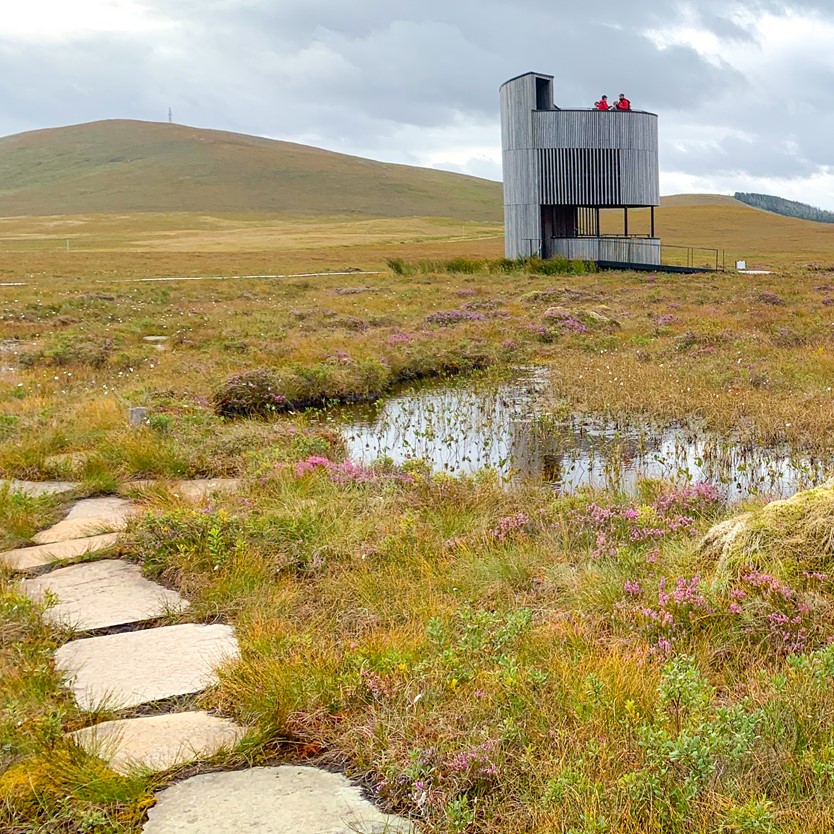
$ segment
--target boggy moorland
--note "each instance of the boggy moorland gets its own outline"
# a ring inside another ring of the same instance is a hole
[[[316,762],[358,778],[381,807],[412,817],[426,832],[824,832],[834,828],[834,652],[832,528],[834,489],[825,486],[783,504],[764,493],[730,501],[720,483],[643,481],[633,494],[589,490],[567,495],[536,479],[507,484],[487,470],[464,478],[431,473],[423,463],[351,462],[339,432],[305,406],[384,397],[401,381],[466,374],[513,376],[515,368],[538,363],[549,368],[542,429],[571,413],[670,423],[690,422],[737,442],[785,447],[799,455],[827,455],[834,421],[834,282],[826,271],[791,271],[768,275],[541,274],[515,264],[459,262],[417,265],[395,262],[384,274],[170,283],[33,278],[0,298],[4,337],[0,389],[0,474],[7,478],[77,480],[79,496],[126,491],[142,508],[120,547],[125,556],[193,602],[171,621],[227,622],[235,626],[243,654],[196,703],[252,728],[234,752],[200,767],[231,768],[266,761]],[[65,635],[46,629],[10,575],[0,578],[0,827],[9,831],[138,832],[155,789],[185,773],[116,775],[63,738],[83,721],[49,658]],[[1,549],[20,546],[62,512],[62,496],[32,497],[0,491]],[[191,509],[164,482],[200,476],[241,476],[242,489]],[[147,425],[128,427],[128,406],[147,406]]]

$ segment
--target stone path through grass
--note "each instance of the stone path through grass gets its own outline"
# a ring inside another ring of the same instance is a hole
[[[136,715],[137,709],[182,696],[196,695],[217,682],[217,667],[238,657],[239,645],[231,625],[186,623],[165,626],[164,619],[186,612],[190,604],[175,591],[143,578],[140,566],[112,557],[131,516],[138,512],[135,503],[116,495],[75,501],[66,518],[33,537],[34,545],[0,553],[0,562],[22,575],[21,590],[35,602],[47,604],[42,617],[51,624],[79,635],[58,648],[54,659],[81,710],[90,715],[90,725],[69,735],[74,742],[105,761],[115,772],[126,774],[138,769],[160,773],[188,762],[208,759],[238,744],[247,730],[225,718],[197,710],[151,715]],[[415,831],[408,821],[380,813],[345,777],[310,767],[285,766],[198,775],[160,791],[143,830],[144,834],[185,834],[211,831],[215,834],[236,834],[244,829],[267,834],[376,834]],[[192,502],[205,499],[211,492],[238,489],[239,481],[219,479],[210,481],[187,481],[168,486],[172,493]],[[7,482],[11,489],[34,495],[68,492],[76,486],[69,483],[43,483]],[[96,716],[103,711],[124,711],[126,717],[96,723]],[[154,484],[145,482],[130,486],[148,489]]]

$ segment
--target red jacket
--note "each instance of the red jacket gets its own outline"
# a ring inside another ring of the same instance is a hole
[[[631,110],[631,104],[628,99],[624,98],[624,99],[620,100],[614,105],[615,109],[622,110]]]
[[[607,102],[601,100],[595,103],[595,108],[598,110],[606,110],[611,109]]]

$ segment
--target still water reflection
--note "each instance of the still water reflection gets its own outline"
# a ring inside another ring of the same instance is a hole
[[[834,467],[834,455],[824,460],[792,453],[789,448],[767,448],[697,430],[695,426],[662,426],[640,421],[626,423],[608,418],[578,414],[548,415],[544,399],[548,381],[546,368],[520,368],[512,381],[497,382],[484,380],[419,386],[372,405],[331,410],[329,417],[338,423],[352,460],[366,464],[386,456],[398,463],[417,458],[427,461],[435,471],[453,474],[469,474],[491,467],[508,483],[524,477],[542,479],[569,493],[586,486],[633,491],[640,477],[662,478],[680,482],[703,481],[724,487],[731,498],[761,492],[785,495],[821,482]]]

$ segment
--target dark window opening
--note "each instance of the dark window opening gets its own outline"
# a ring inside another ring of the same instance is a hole
[[[536,110],[553,110],[552,82],[549,79],[536,78]]]

